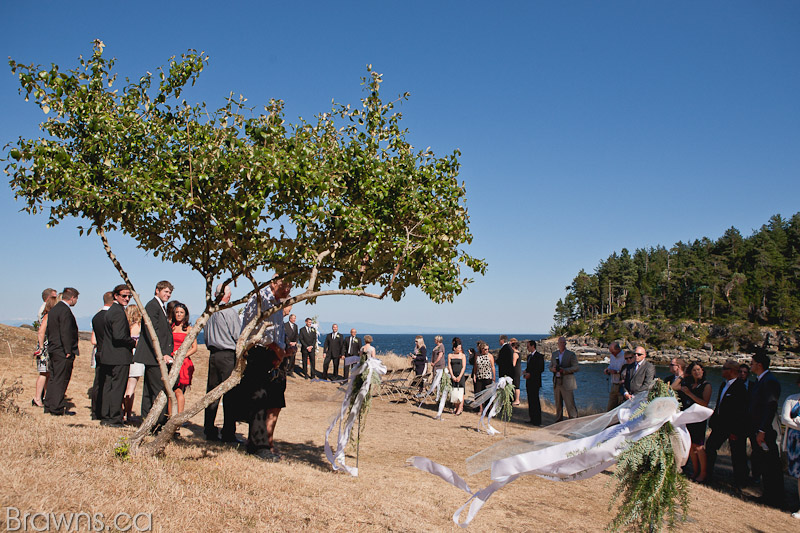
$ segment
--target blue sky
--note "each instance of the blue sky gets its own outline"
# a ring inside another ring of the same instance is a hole
[[[357,104],[366,63],[384,74],[383,97],[409,91],[412,98],[400,108],[413,145],[443,155],[459,148],[474,240],[469,252],[488,261],[490,269],[450,305],[435,305],[414,289],[400,303],[340,297],[321,298],[315,306],[296,306],[298,316],[317,315],[325,322],[377,324],[385,332],[393,325],[438,327],[447,332],[545,332],[551,327],[554,304],[580,268],[591,270],[613,251],[719,236],[732,225],[747,236],[777,212],[787,217],[800,210],[800,2],[692,2],[342,2],[89,2],[5,3],[0,52],[19,62],[75,67],[78,54],[90,55],[92,39],[102,39],[120,74],[136,77],[191,47],[208,53],[212,60],[188,98],[218,107],[231,90],[259,106],[272,97],[285,100],[288,120],[327,111],[332,101]],[[6,291],[0,307],[0,323],[34,319],[43,287],[75,286],[82,292],[75,315],[91,316],[99,306],[102,293],[120,281],[96,237],[78,237],[75,220],[47,230],[45,217],[21,214],[6,179],[0,187],[0,245],[5,252],[0,268]],[[149,297],[156,282],[164,277],[177,285],[173,296],[200,312],[203,281],[191,271],[147,256],[123,235],[113,235],[111,240],[138,291]],[[0,144],[37,134],[42,112],[17,94],[18,81],[6,66],[0,73]]]

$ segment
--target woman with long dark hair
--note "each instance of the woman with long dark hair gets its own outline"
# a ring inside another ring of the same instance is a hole
[[[452,383],[452,387],[450,395],[450,400],[454,405],[453,413],[457,416],[463,413],[464,403],[466,359],[465,355],[463,351],[462,342],[458,336],[452,339],[453,352],[448,355],[448,371],[451,377]]]
[[[712,386],[706,379],[704,368],[697,362],[692,362],[686,370],[684,378],[676,378],[676,382],[680,379],[679,390],[684,394],[685,410],[695,403],[707,407],[712,393]],[[707,421],[686,424],[691,438],[691,444],[689,454],[693,469],[693,480],[702,483],[707,478],[706,452],[704,447],[706,434]],[[672,387],[675,388],[675,382]]]
[[[191,383],[194,367],[190,357],[197,352],[197,342],[195,338],[192,345],[189,349],[181,366],[179,377],[173,388],[175,392],[177,403],[177,413],[181,413],[184,409],[185,403],[185,390]],[[171,319],[174,347],[172,355],[173,360],[179,349],[185,340],[190,325],[189,320],[189,312],[187,306],[181,302],[176,302],[172,310]],[[173,413],[173,407],[170,401],[169,408],[170,417]]]

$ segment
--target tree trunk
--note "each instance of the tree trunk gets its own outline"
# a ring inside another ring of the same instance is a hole
[[[240,383],[245,364],[238,364],[246,359],[240,357],[235,368],[228,379],[206,394],[198,401],[189,406],[182,413],[171,416],[157,436],[152,440],[137,447],[136,453],[149,456],[162,455],[167,444],[171,441],[179,427],[213,402],[220,398]],[[159,399],[164,396],[159,395]]]

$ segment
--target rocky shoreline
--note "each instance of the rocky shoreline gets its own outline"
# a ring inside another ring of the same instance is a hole
[[[648,350],[648,357],[651,362],[661,365],[668,365],[672,358],[681,357],[688,361],[698,361],[705,366],[716,367],[721,367],[725,360],[729,358],[742,362],[749,363],[752,353],[734,353],[723,351],[675,348],[663,350]],[[593,361],[600,362],[610,355],[608,345],[590,336],[568,336],[567,341],[567,347],[578,355],[581,361]],[[785,369],[800,370],[800,354],[789,352],[772,352],[768,350],[768,354],[771,359],[771,369]],[[555,350],[557,346],[557,337],[552,337],[537,342],[537,348],[541,353],[548,354]],[[634,345],[620,340],[620,345],[625,349],[633,349]],[[520,349],[527,354],[527,344],[523,341]]]

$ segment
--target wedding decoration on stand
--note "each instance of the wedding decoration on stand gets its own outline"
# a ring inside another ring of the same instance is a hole
[[[331,423],[325,434],[325,442],[324,446],[326,457],[331,464],[334,470],[343,470],[354,477],[358,477],[358,464],[360,444],[360,434],[371,406],[371,395],[374,387],[380,387],[381,377],[387,370],[382,361],[362,354],[360,364],[352,370],[344,398],[340,410]],[[346,466],[345,448],[352,439],[356,445],[356,467]],[[338,423],[339,425],[336,453],[333,452],[328,438]],[[352,429],[357,418],[358,426],[356,435],[352,437]],[[340,424],[344,419],[344,431]]]
[[[672,525],[679,504],[684,514],[687,510],[687,499],[677,469],[686,462],[691,441],[685,424],[707,420],[714,411],[696,404],[681,412],[678,402],[671,390],[658,380],[649,393],[643,391],[610,412],[565,421],[515,437],[505,439],[466,460],[469,475],[491,468],[492,484],[473,492],[466,481],[450,469],[427,458],[415,456],[406,460],[410,465],[438,476],[470,495],[466,503],[453,514],[453,521],[461,527],[467,527],[493,493],[524,475],[534,475],[554,481],[573,481],[589,478],[621,461],[618,477],[623,493],[619,513],[609,526],[615,528],[635,524],[654,530],[661,528],[663,518],[668,514]],[[468,508],[467,517],[461,522],[461,513]],[[653,436],[637,447],[638,442]],[[667,450],[656,450],[660,445]]]
[[[450,396],[452,389],[452,380],[448,370],[444,369],[437,392],[438,408],[436,419],[441,420],[444,407]]]
[[[486,403],[481,415],[479,422],[480,428],[485,428],[488,435],[494,435],[500,432],[491,426],[491,419],[499,413],[502,420],[507,423],[511,418],[513,409],[512,404],[515,393],[512,377],[504,376],[476,395],[470,403],[471,407],[477,407]]]

